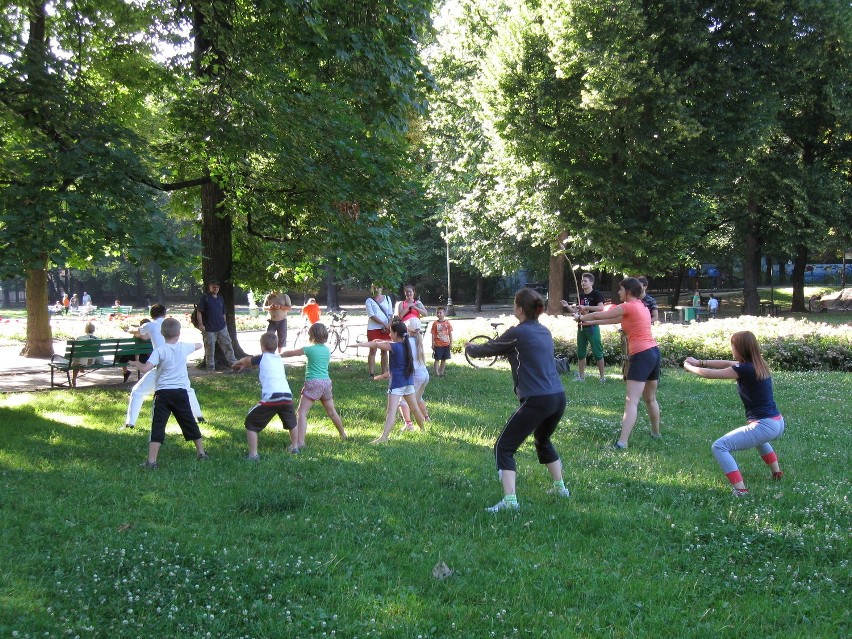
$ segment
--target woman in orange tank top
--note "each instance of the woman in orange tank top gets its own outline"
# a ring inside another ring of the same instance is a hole
[[[618,449],[625,449],[637,418],[638,405],[640,397],[645,401],[649,417],[651,428],[650,433],[653,438],[660,438],[660,409],[656,397],[656,391],[659,379],[661,358],[657,344],[651,333],[651,316],[641,299],[643,285],[635,278],[626,278],[620,282],[618,294],[622,303],[607,310],[590,313],[578,318],[583,325],[620,324],[628,339],[629,368],[627,373],[625,407],[622,419],[622,428],[620,436],[614,447]]]

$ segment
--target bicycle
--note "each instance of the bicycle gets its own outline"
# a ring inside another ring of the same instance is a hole
[[[306,321],[297,333],[293,343],[293,349],[295,350],[301,348],[307,344],[309,340],[308,335],[308,331],[311,325]]]
[[[470,357],[465,348],[465,357],[469,365],[476,368],[490,367],[497,361],[498,356],[479,358],[474,358]],[[494,330],[494,336],[481,335],[477,335],[471,338],[468,342],[474,344],[484,344],[499,336],[498,327],[502,326],[503,322],[491,322],[490,324]]]
[[[339,350],[341,354],[345,354],[348,347],[350,338],[349,331],[346,320],[347,311],[344,310],[339,313],[331,312],[332,321],[328,328],[329,338],[327,343],[329,350],[333,353],[335,349]]]

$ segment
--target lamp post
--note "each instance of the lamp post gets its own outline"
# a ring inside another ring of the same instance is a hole
[[[451,294],[451,278],[450,255],[450,249],[449,238],[445,236],[446,255],[447,277],[447,292],[448,292],[446,308],[446,316],[455,316],[455,312]]]

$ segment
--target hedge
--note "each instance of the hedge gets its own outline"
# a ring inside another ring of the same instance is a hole
[[[743,316],[736,318],[719,319],[686,325],[674,324],[658,324],[653,327],[653,334],[660,347],[665,366],[680,366],[687,355],[702,359],[731,359],[730,336],[737,331],[750,330],[756,335],[765,359],[772,369],[790,371],[833,371],[852,372],[852,325],[832,325],[806,320]],[[576,362],[576,326],[570,318],[543,316],[542,321],[553,333],[556,352]],[[473,321],[458,322],[458,330],[454,331],[453,351],[460,353],[467,339],[476,334],[492,334],[489,322],[502,321],[509,327],[517,322],[511,315],[498,318],[478,318]],[[622,360],[621,345],[621,334],[617,326],[602,326],[602,339],[607,365],[620,365]]]

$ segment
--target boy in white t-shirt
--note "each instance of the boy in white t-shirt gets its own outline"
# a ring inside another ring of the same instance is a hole
[[[262,335],[260,339],[262,354],[254,357],[246,356],[233,364],[232,369],[239,371],[254,366],[259,366],[259,379],[261,386],[261,400],[247,414],[245,421],[248,449],[247,460],[258,461],[258,433],[264,429],[275,415],[279,416],[285,429],[290,432],[292,442],[293,436],[292,432],[298,423],[293,406],[292,395],[286,376],[283,359],[276,353],[279,345],[277,333],[267,332]]]
[[[208,460],[209,456],[204,450],[201,433],[192,412],[188,397],[188,390],[190,385],[186,361],[187,356],[203,347],[202,343],[183,343],[178,341],[180,336],[180,323],[171,317],[162,321],[161,333],[165,341],[163,345],[155,348],[146,363],[131,362],[130,366],[136,368],[144,374],[157,367],[152,423],[147,461],[140,466],[150,469],[158,468],[157,457],[165,436],[166,425],[170,415],[174,415],[186,441],[194,441],[199,460]]]
[[[155,391],[157,372],[149,372],[136,383],[131,391],[125,421],[125,428],[134,428],[140,412],[144,399]],[[151,321],[143,324],[139,328],[134,334],[137,338],[151,341],[154,349],[166,344],[161,332],[162,324],[165,319],[167,309],[163,304],[157,303],[150,308]],[[201,424],[205,421],[194,389],[190,385],[187,389],[190,406],[197,423]],[[129,375],[129,371],[125,376],[125,381]]]

